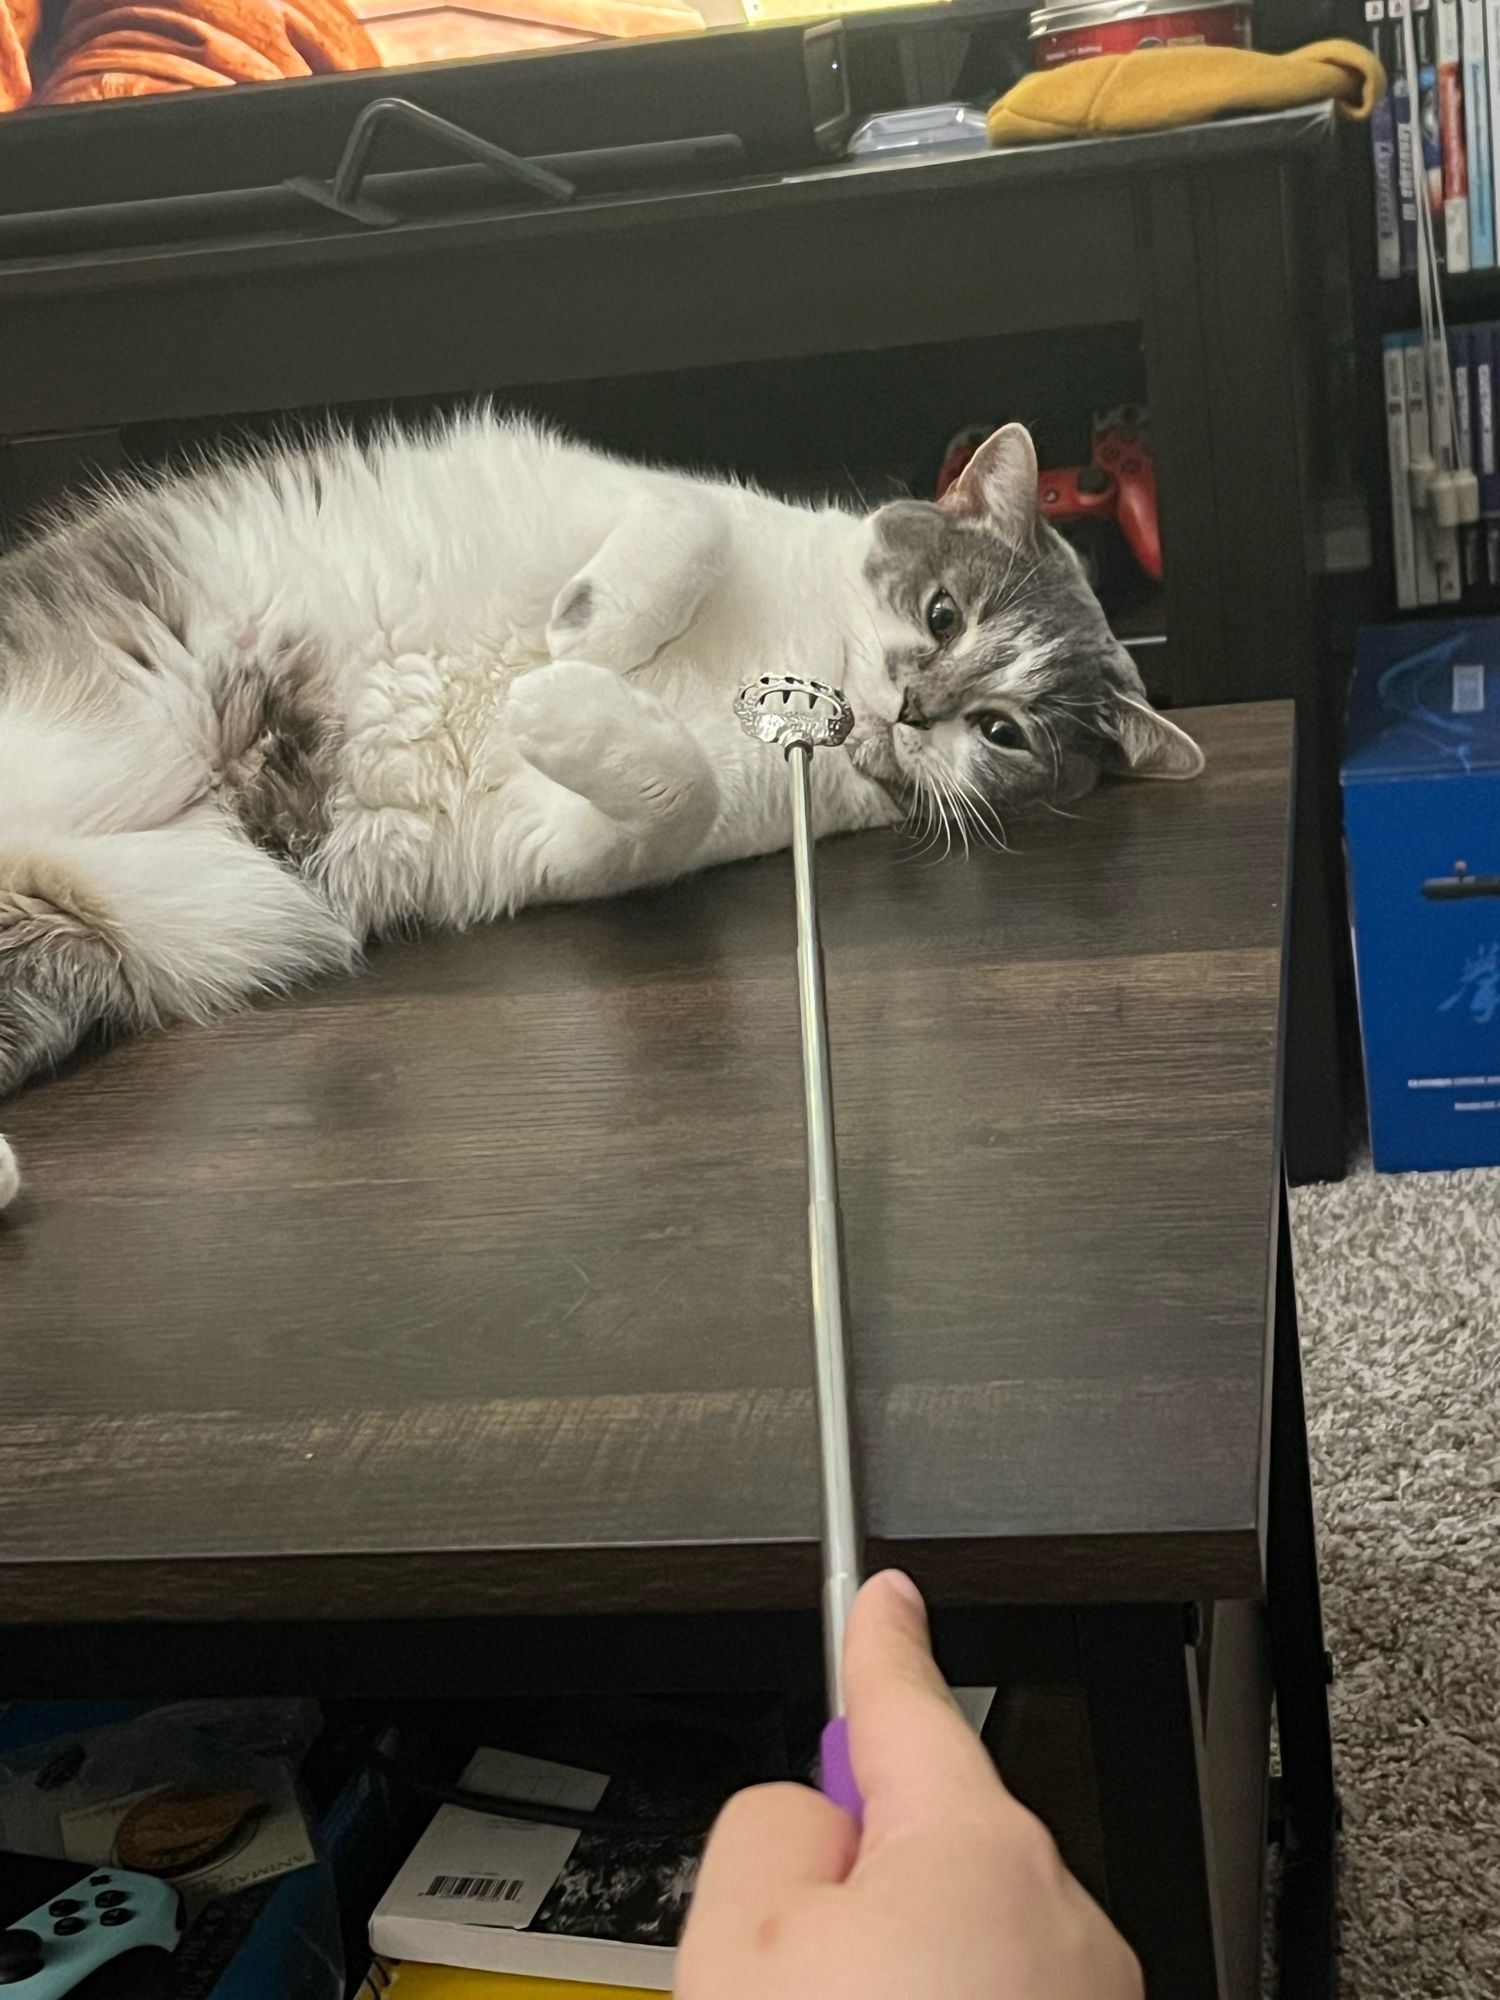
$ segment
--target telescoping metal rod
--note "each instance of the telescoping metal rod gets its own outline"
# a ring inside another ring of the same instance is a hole
[[[808,1167],[808,1223],[820,1474],[823,1644],[830,1719],[823,1735],[820,1784],[826,1796],[858,1818],[863,1810],[852,1767],[845,1713],[843,1660],[845,1632],[861,1573],[860,1519],[842,1274],[841,1239],[829,1048],[811,818],[811,761],[817,747],[841,745],[852,727],[853,711],[839,690],[798,676],[765,676],[743,690],[734,707],[747,734],[784,751],[790,790],[797,931],[797,960]]]
[[[861,1554],[855,1464],[850,1418],[851,1392],[844,1310],[839,1204],[824,975],[817,907],[810,790],[811,744],[793,744],[786,751],[791,796],[799,990],[809,1192],[808,1219],[820,1464],[823,1559],[823,1630],[829,1711],[835,1717],[844,1715],[843,1650],[847,1619],[860,1582]]]

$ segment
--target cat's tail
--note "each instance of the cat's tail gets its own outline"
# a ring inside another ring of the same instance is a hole
[[[228,816],[207,800],[166,827],[18,841],[0,829],[0,1099],[65,1058],[88,1034],[154,1027],[172,1020],[205,1021],[259,994],[281,989],[320,972],[349,967],[358,956],[358,940],[308,882],[254,846]],[[0,1210],[13,1199],[20,1183],[14,1153],[0,1138]]]

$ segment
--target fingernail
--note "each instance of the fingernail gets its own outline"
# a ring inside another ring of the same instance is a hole
[[[919,1589],[910,1577],[903,1571],[892,1568],[879,1573],[879,1582],[885,1587],[896,1593],[925,1620],[927,1614],[925,1602]]]

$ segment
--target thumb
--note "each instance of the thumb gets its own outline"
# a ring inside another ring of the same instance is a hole
[[[1003,1788],[987,1752],[953,1700],[932,1656],[925,1606],[913,1583],[901,1572],[884,1571],[862,1587],[851,1614],[846,1639],[844,1670],[852,1762],[865,1806],[866,1837],[862,1850],[891,1832],[960,1815],[970,1806],[991,1806]]]

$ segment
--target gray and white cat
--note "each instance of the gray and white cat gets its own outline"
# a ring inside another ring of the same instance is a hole
[[[783,844],[787,821],[780,762],[741,735],[730,708],[737,687],[763,672],[802,672],[843,686],[857,713],[849,754],[818,757],[813,776],[818,831],[863,829],[918,817],[992,827],[1029,801],[1075,798],[1106,772],[1188,778],[1203,762],[1191,740],[1153,710],[1067,546],[1038,517],[1032,442],[1018,425],[995,434],[941,505],[902,502],[865,517],[616,462],[523,424],[478,416],[420,437],[338,440],[113,492],[0,561],[0,1096],[66,1055],[86,1033],[206,1019],[253,996],[356,963],[366,938],[402,927],[476,924],[533,902],[603,896]],[[13,1155],[0,1139],[0,1208],[18,1185]]]

